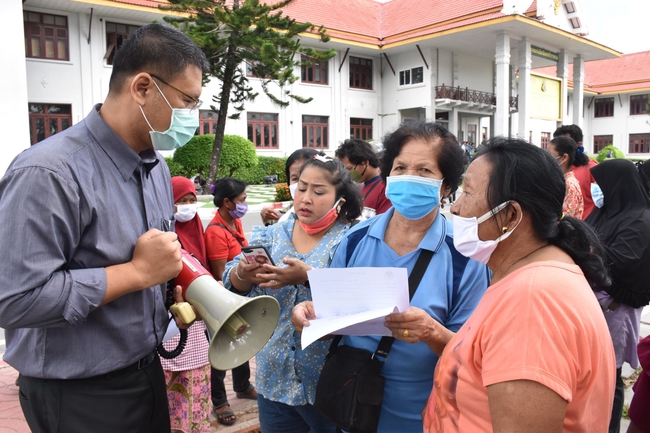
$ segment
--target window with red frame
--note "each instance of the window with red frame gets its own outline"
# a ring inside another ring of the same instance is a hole
[[[218,115],[216,112],[209,110],[199,110],[199,118],[200,122],[198,135],[215,134],[217,125]]]
[[[69,60],[67,17],[55,15],[38,13],[30,11],[24,11],[24,28],[26,57],[31,58],[35,58],[59,60]]]
[[[51,136],[68,128],[72,125],[71,105],[59,104],[50,104],[28,103],[29,114],[30,134],[31,145],[33,145]]]
[[[247,115],[247,127],[248,139],[254,143],[256,148],[267,149],[279,149],[278,136],[278,114],[268,113],[249,113]]]
[[[122,45],[140,26],[130,25],[110,22],[106,22],[106,38],[107,48],[104,57],[108,65],[112,65],[114,56],[116,52]]]
[[[613,144],[613,135],[596,135],[598,136],[594,136],[593,151],[593,153],[597,153],[599,152],[605,147],[611,144]]]
[[[608,98],[597,99],[595,102],[595,108],[594,117],[598,118],[599,117],[614,117],[614,97]]]
[[[302,138],[303,148],[328,149],[328,124],[329,118],[326,116],[322,116],[302,115]]]
[[[326,60],[317,61],[306,56],[301,56],[301,63],[309,62],[311,66],[302,66],[301,73],[301,81],[305,83],[328,85],[328,61]]]
[[[373,119],[354,118],[350,118],[350,137],[359,139],[364,140],[372,140],[373,129],[372,127],[373,123]]]
[[[630,95],[630,115],[648,114],[648,97],[647,93],[642,95]]]
[[[372,74],[373,76],[372,60],[350,56],[349,63],[350,72],[349,85],[352,88],[365,89],[372,90]]]
[[[544,149],[548,149],[548,146],[550,142],[551,137],[551,133],[549,132],[542,132],[541,135],[541,147]]]
[[[650,134],[630,134],[629,137],[629,150],[628,148],[629,153],[650,153]]]

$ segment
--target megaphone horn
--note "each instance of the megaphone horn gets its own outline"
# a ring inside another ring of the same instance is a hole
[[[175,279],[175,283],[183,288],[183,298],[195,308],[205,323],[208,331],[210,343],[208,356],[211,366],[220,370],[229,370],[246,362],[262,349],[271,337],[278,323],[280,315],[280,307],[275,298],[268,296],[249,298],[232,293],[220,285],[198,260],[185,251],[181,249],[183,266],[180,273]]]

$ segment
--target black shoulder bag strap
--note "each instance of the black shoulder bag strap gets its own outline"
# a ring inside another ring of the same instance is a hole
[[[421,250],[416,263],[408,279],[409,291],[409,299],[411,301],[420,283],[434,253],[432,250]],[[375,373],[379,374],[383,366],[385,359],[390,351],[395,338],[393,337],[384,336],[382,337],[374,354],[370,365],[370,370]],[[334,353],[340,342],[343,336],[339,335],[334,338],[329,350],[328,358]]]
[[[243,243],[239,240],[235,234],[229,228],[224,225],[220,223],[210,223],[206,228],[206,229],[212,226],[216,226],[220,227],[224,229],[232,235],[239,244],[243,247],[244,247]]]
[[[365,200],[369,196],[372,191],[377,185],[381,183],[381,178],[379,178],[373,183],[366,193],[363,198]]]

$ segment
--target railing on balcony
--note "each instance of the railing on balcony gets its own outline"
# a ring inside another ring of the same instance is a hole
[[[447,99],[491,105],[496,105],[496,94],[458,87],[451,87],[443,85],[435,87],[436,95],[436,99]],[[518,105],[518,96],[509,97],[509,107],[516,109]]]

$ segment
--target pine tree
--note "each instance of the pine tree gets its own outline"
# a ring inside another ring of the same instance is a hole
[[[253,101],[258,95],[250,85],[247,74],[261,78],[261,89],[273,102],[282,107],[287,106],[291,100],[308,104],[312,99],[293,94],[288,89],[288,85],[299,79],[294,72],[295,66],[308,66],[313,62],[332,58],[335,53],[333,49],[322,51],[300,45],[299,35],[309,32],[325,43],[329,40],[323,27],[317,27],[310,23],[301,23],[283,14],[282,9],[295,0],[286,0],[263,3],[257,0],[170,0],[171,5],[160,8],[184,13],[184,16],[165,17],[166,21],[177,27],[194,40],[204,51],[210,63],[210,71],[204,78],[204,82],[214,76],[221,81],[221,92],[212,99],[219,107],[211,106],[218,114],[214,145],[207,182],[214,183],[219,162],[227,118],[239,118],[246,101]],[[229,102],[234,104],[235,112],[228,116]],[[303,54],[309,61],[302,62]]]

